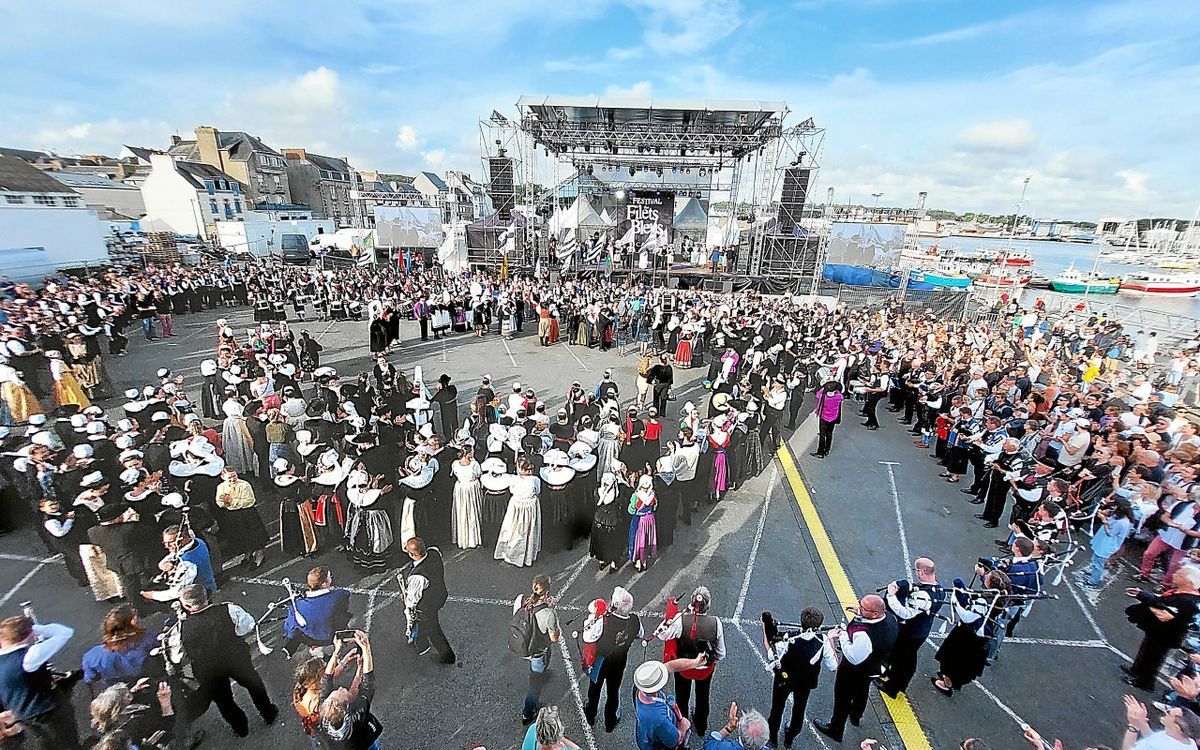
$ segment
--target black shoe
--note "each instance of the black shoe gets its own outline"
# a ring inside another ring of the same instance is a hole
[[[979,505],[984,504],[984,500],[976,498],[968,501],[971,504]]]
[[[960,489],[960,492],[964,494],[972,495],[976,494],[975,490],[974,490],[970,488],[962,488],[964,489]]]
[[[866,429],[871,431],[875,431],[879,429],[877,425],[868,425],[864,427],[866,428]]]
[[[1126,675],[1131,675],[1132,671],[1130,665],[1126,664],[1121,664],[1120,667],[1121,672]]]
[[[1141,684],[1132,676],[1127,675],[1122,677],[1122,682],[1144,692],[1152,692],[1156,689],[1154,684],[1146,685]]]
[[[784,725],[784,738],[783,745],[787,750],[791,750],[795,738],[792,733],[792,729],[790,723]]]
[[[619,716],[617,720],[611,727],[606,724],[605,729],[605,733],[611,733],[619,726],[620,722]]]
[[[814,457],[822,459],[825,458],[825,454],[818,452],[811,452],[810,455]]]
[[[811,722],[814,728],[823,735],[839,743],[842,741],[842,737],[834,734],[830,726],[814,718]]]
[[[987,520],[987,516],[984,514],[975,514],[974,516],[976,519]]]
[[[988,522],[983,525],[985,529],[986,528],[997,528],[998,526],[998,522]]]
[[[861,717],[856,718],[852,717],[848,717],[850,723],[854,726],[859,728],[861,721]]]

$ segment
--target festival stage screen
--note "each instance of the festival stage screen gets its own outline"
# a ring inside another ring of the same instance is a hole
[[[905,243],[907,225],[895,223],[850,223],[834,222],[831,228],[826,263],[866,266],[894,265],[898,260]]]
[[[376,206],[374,212],[376,231],[376,246],[396,248],[435,248],[440,247],[444,239],[440,210],[435,208]]]

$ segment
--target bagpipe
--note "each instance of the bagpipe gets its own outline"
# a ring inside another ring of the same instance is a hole
[[[46,667],[50,675],[52,685],[56,687],[61,683],[65,686],[69,686],[73,684],[82,677],[82,671],[71,672],[67,672],[56,669],[52,663],[46,663]],[[30,601],[25,601],[20,603],[20,607],[22,615],[27,618],[35,625],[40,624]]]
[[[286,612],[282,615],[272,615],[281,608],[289,606],[294,614],[295,622],[302,628],[307,626],[307,620],[299,611],[296,605],[297,593],[297,587],[293,585],[289,578],[285,577],[280,583],[287,591],[287,595],[276,601],[269,603],[263,615],[256,619],[254,629],[257,648],[262,655],[270,655],[275,649],[266,645],[261,637],[260,626],[271,619],[279,619],[286,616]],[[304,591],[299,591],[299,598],[304,598]]]
[[[782,659],[790,644],[808,634],[818,635],[827,634],[845,626],[845,622],[834,625],[827,625],[812,629],[807,629],[797,623],[776,620],[770,611],[763,611],[760,616],[763,632],[766,655],[766,671],[778,673],[780,677],[787,679],[787,673],[782,671]],[[820,660],[823,648],[818,650],[810,663],[814,664]]]

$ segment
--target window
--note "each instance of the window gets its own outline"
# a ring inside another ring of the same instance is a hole
[[[218,203],[214,200],[210,200],[209,203],[210,207],[210,211],[212,215],[218,215]]]
[[[56,206],[56,201],[53,196],[35,195],[34,200],[35,205],[44,206]]]
[[[73,196],[67,196],[63,198],[64,205],[69,208],[79,207],[80,203],[78,198]]]
[[[21,205],[25,203],[24,195],[6,195],[5,198],[7,204],[12,205]]]
[[[241,203],[240,199],[235,199],[233,203],[234,207],[235,213],[241,213],[242,211]]]
[[[218,180],[219,189],[223,191],[228,191],[228,184],[225,179]]]
[[[273,176],[275,186],[278,187],[276,188],[281,187],[281,178],[278,174]]]
[[[232,191],[235,196],[240,195],[240,184],[236,181],[231,183],[231,187]]]
[[[212,180],[205,180],[204,185],[206,190],[209,195],[215,195],[216,183]]]

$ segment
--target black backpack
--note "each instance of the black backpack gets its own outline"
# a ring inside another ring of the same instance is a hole
[[[514,613],[510,623],[508,646],[513,653],[523,658],[543,653],[548,647],[548,636],[537,627],[536,614],[547,607],[543,602],[531,607],[522,606]]]

